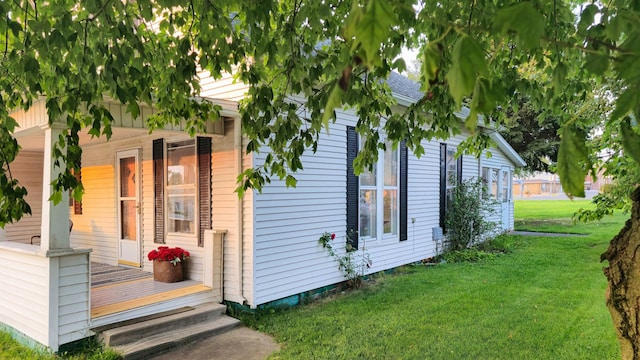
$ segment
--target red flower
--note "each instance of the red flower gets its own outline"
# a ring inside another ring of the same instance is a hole
[[[336,236],[335,233],[332,233],[331,236],[331,240],[334,240]]]
[[[179,247],[171,248],[167,246],[160,246],[159,248],[148,253],[148,259],[151,261],[157,260],[160,261],[169,261],[175,264],[190,257],[189,252]]]

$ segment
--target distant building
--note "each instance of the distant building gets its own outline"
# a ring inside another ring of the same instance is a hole
[[[537,173],[533,175],[525,178],[514,178],[512,189],[513,199],[539,195],[550,195],[559,194],[563,192],[560,180],[557,174],[547,173]]]
[[[514,199],[536,196],[551,196],[563,193],[563,189],[558,175],[552,173],[540,172],[524,178],[514,178],[512,188],[512,195]],[[595,182],[591,175],[587,175],[584,182],[585,190],[596,190],[600,191],[602,185],[611,183],[613,179],[609,176],[604,176],[601,171]]]

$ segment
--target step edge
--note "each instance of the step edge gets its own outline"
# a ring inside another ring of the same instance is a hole
[[[126,325],[97,332],[97,337],[107,345],[110,345],[110,341],[119,337],[126,336],[131,333],[138,333],[150,328],[165,325],[169,323],[177,326],[186,322],[192,321],[194,318],[205,317],[197,322],[205,321],[222,317],[225,314],[226,306],[214,303],[213,306],[202,307],[201,305],[196,306],[186,311],[165,316],[154,318]]]
[[[192,325],[188,327],[193,331],[178,337],[175,333],[163,333],[154,335],[125,345],[111,346],[109,348],[121,354],[125,359],[144,358],[144,356],[155,355],[165,352],[166,350],[175,348],[186,344],[190,342],[206,336],[218,335],[242,325],[242,321],[229,317],[222,323],[215,327],[204,327],[207,322]],[[224,318],[218,318],[211,322],[216,322]]]

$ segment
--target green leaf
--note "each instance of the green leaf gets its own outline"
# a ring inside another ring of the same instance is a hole
[[[555,68],[553,72],[553,85],[556,89],[560,89],[564,86],[568,72],[568,68],[564,63],[560,62],[559,62],[557,66]]]
[[[56,191],[50,196],[49,201],[52,201],[54,204],[55,205],[59,204],[62,200],[62,192],[60,191]]]
[[[365,53],[364,60],[365,64],[371,67],[382,64],[382,60],[379,53],[380,45],[388,39],[392,26],[397,23],[395,13],[387,0],[370,0],[367,5],[364,13],[356,26],[355,34],[357,42],[361,46]]]
[[[439,47],[440,45],[437,43],[430,42],[426,47],[423,56],[422,69],[422,73],[424,77],[422,82],[427,86],[432,81],[436,80],[439,70],[442,56],[442,52]]]
[[[584,134],[574,127],[570,126],[565,126],[562,131],[560,148],[558,155],[558,161],[557,172],[560,178],[565,193],[570,197],[576,196],[581,197],[585,197],[584,188],[584,180],[588,170],[583,166],[589,164],[587,147],[586,147]]]
[[[515,32],[518,36],[519,43],[526,49],[530,49],[538,47],[540,40],[544,33],[545,23],[545,19],[531,2],[520,2],[518,4],[500,9],[496,15],[493,25],[495,31],[505,34],[509,32]]]
[[[297,183],[297,180],[291,175],[287,175],[285,180],[287,188],[288,187],[295,187]]]
[[[404,58],[400,57],[393,61],[392,68],[396,69],[397,71],[402,73],[403,72],[406,70],[406,63]]]
[[[328,132],[329,126],[329,120],[335,118],[335,109],[342,106],[342,100],[345,93],[345,90],[340,86],[340,82],[336,81],[336,82],[326,103],[322,117],[322,123],[325,128]]]
[[[609,60],[607,56],[602,54],[592,54],[590,53],[586,55],[585,69],[590,72],[597,75],[603,75],[608,68],[609,64]]]
[[[13,133],[16,127],[20,125],[19,124],[13,117],[8,116],[6,117],[5,117],[3,123],[2,121],[2,126],[6,128],[8,132]]]
[[[20,32],[22,31],[22,26],[19,22],[8,19],[6,19],[8,28],[11,29],[12,32],[15,37],[18,37]]]
[[[446,76],[451,94],[458,105],[461,104],[463,98],[469,95],[474,88],[478,74],[484,75],[488,73],[487,65],[482,48],[478,45],[476,41],[466,35],[457,40],[452,53],[452,65]]]
[[[132,101],[127,104],[127,109],[126,111],[130,113],[134,119],[138,117],[140,113],[140,108],[136,101]]]
[[[578,31],[583,32],[592,25],[594,24],[595,15],[599,12],[599,8],[593,4],[588,4],[582,11],[579,23],[578,24]]]
[[[625,91],[620,95],[616,101],[616,106],[610,117],[611,121],[622,118],[628,114],[633,108],[637,108],[640,104],[640,94],[637,88],[630,88]]]
[[[473,133],[477,126],[478,120],[478,113],[476,109],[475,108],[471,108],[468,117],[464,120],[465,127]]]
[[[622,143],[625,153],[631,157],[637,164],[640,164],[640,136],[635,132],[630,123],[630,117],[626,116],[620,125],[620,130],[622,138]]]
[[[480,113],[487,114],[493,111],[496,107],[497,103],[504,95],[504,89],[496,83],[492,83],[487,79],[481,78],[476,81],[472,102],[472,107],[476,109]]]

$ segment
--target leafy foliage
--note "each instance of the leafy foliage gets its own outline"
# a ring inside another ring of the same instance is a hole
[[[517,110],[511,110],[506,114],[507,118],[505,122],[504,128],[500,129],[500,133],[523,159],[526,163],[525,169],[530,172],[551,172],[550,165],[557,162],[560,143],[560,138],[558,131],[560,128],[560,118],[553,116],[548,116],[542,111],[537,109],[524,98],[520,98],[518,102],[518,106]]]
[[[454,189],[447,210],[445,222],[447,231],[447,246],[446,251],[459,251],[467,249],[487,239],[496,230],[496,224],[485,219],[496,211],[493,207],[494,200],[484,196],[486,193],[481,179],[476,179],[470,178],[458,183]]]
[[[250,187],[260,189],[274,177],[285,179],[288,186],[296,183],[292,173],[303,168],[301,157],[306,151],[316,151],[319,134],[335,119],[335,108],[350,107],[358,117],[357,129],[365,141],[356,163],[356,172],[374,161],[384,136],[396,143],[404,139],[416,155],[424,153],[420,140],[449,137],[465,126],[471,130],[470,149],[488,145],[478,127],[481,115],[491,116],[501,123],[496,106],[510,107],[525,93],[533,109],[541,109],[558,121],[562,136],[558,165],[564,186],[573,195],[582,195],[577,185],[595,163],[591,159],[600,149],[583,145],[591,127],[576,123],[577,105],[589,98],[595,84],[613,85],[615,106],[605,126],[618,128],[621,120],[630,115],[640,116],[640,65],[637,60],[640,44],[640,7],[632,0],[588,4],[575,13],[573,1],[520,1],[492,2],[462,1],[430,2],[369,0],[321,1],[294,0],[247,2],[233,0],[193,1],[178,6],[174,1],[98,2],[84,3],[64,0],[53,2],[10,1],[0,3],[0,113],[2,167],[7,174],[17,149],[11,140],[15,122],[8,114],[15,109],[29,110],[37,99],[45,95],[48,120],[65,126],[62,138],[55,144],[57,160],[65,160],[66,170],[53,184],[58,192],[81,187],[72,175],[82,153],[77,136],[83,130],[94,136],[111,137],[114,116],[103,103],[104,95],[121,102],[133,117],[139,117],[141,104],[153,105],[157,111],[146,123],[151,131],[171,123],[185,122],[191,135],[203,129],[205,122],[217,118],[220,108],[197,98],[201,90],[200,80],[206,75],[217,79],[229,72],[248,86],[247,97],[241,103],[242,124],[250,152],[270,150],[265,163],[240,175],[240,192]],[[419,50],[422,61],[420,80],[424,97],[405,108],[398,108],[385,80],[392,71],[403,71],[406,65],[400,57],[402,46]],[[9,176],[0,185],[9,198],[0,225],[16,220],[27,210],[21,186]],[[453,114],[465,103],[471,115],[462,124]],[[638,124],[630,123],[621,133],[632,134]]]
[[[337,253],[333,246],[336,235],[333,233],[324,232],[321,236],[318,241],[322,246],[337,263],[338,261],[339,269],[347,280],[347,286],[354,288],[358,288],[362,286],[363,282],[362,278],[367,270],[373,265],[363,243],[361,246],[360,254],[356,253],[357,249],[353,248],[350,236],[357,236],[354,234],[348,235],[345,244],[344,255]]]

